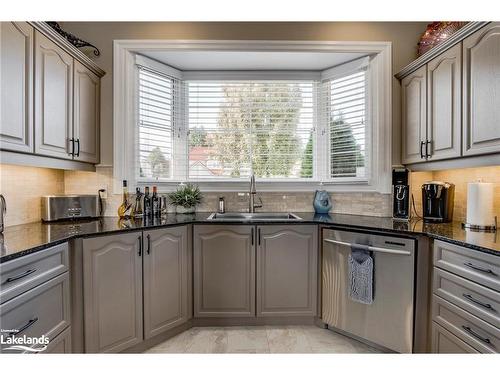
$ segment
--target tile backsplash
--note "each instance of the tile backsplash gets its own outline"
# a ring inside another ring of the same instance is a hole
[[[390,195],[374,193],[331,193],[333,207],[331,213],[341,213],[362,214],[374,216],[391,216],[390,201]],[[66,194],[96,194],[99,188],[112,189],[113,183],[113,172],[111,167],[97,168],[97,172],[65,171],[64,180]],[[258,196],[263,200],[263,207],[260,211],[284,212],[288,211],[303,212],[313,211],[312,203],[315,191],[310,192],[258,192]],[[196,208],[198,212],[212,212],[217,209],[219,196],[224,196],[226,203],[226,211],[243,211],[248,210],[248,196],[246,192],[226,192],[222,193],[212,192],[203,192],[203,203]],[[116,194],[110,195],[106,201],[105,216],[115,216],[122,197]],[[168,211],[173,211],[173,206]],[[130,191],[134,191],[131,186]]]
[[[494,212],[500,219],[500,166],[495,166],[491,167],[484,167],[460,169],[447,170],[428,172],[413,172],[411,175],[412,191],[415,201],[417,211],[421,216],[422,208],[421,185],[425,182],[435,180],[449,182],[455,184],[454,210],[453,217],[454,221],[464,221],[466,217],[467,199],[467,183],[480,180],[483,182],[490,182],[495,184],[494,193]]]
[[[7,205],[6,226],[40,221],[41,213],[40,197],[44,195],[59,194],[97,194],[98,189],[104,188],[112,192],[113,180],[113,172],[111,167],[98,167],[96,172],[65,171],[45,168],[26,167],[0,164],[0,192],[6,197]],[[466,216],[466,205],[467,183],[479,180],[495,183],[495,214],[500,217],[500,166],[486,167],[426,172],[412,172],[411,177],[412,190],[417,211],[421,215],[421,184],[427,181],[440,180],[455,183],[454,220],[463,221]],[[391,196],[387,194],[353,192],[354,193],[330,193],[333,205],[331,213],[358,214],[376,216],[391,216]],[[315,194],[311,192],[259,192],[258,196],[263,200],[263,211],[286,212],[306,212],[313,211],[312,201]],[[222,193],[205,192],[203,203],[196,209],[201,212],[211,212],[216,210],[219,196],[224,196],[226,201],[226,210],[231,211],[246,211],[248,207],[248,193],[226,192]],[[108,194],[105,204],[105,216],[115,216],[122,197],[116,194]],[[174,211],[172,206],[168,211]]]
[[[54,169],[30,167],[0,164],[0,193],[6,198],[7,210],[5,220],[5,225],[8,226],[32,222],[41,220],[41,196],[45,195],[64,194],[64,171]]]

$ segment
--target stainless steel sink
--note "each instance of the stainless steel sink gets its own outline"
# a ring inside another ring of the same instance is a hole
[[[233,213],[212,213],[206,220],[221,221],[299,221],[303,219],[292,213],[242,213],[237,212]]]

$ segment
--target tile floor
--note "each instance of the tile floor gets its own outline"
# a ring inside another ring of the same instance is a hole
[[[313,326],[272,326],[250,327],[194,327],[149,349],[145,353],[273,353],[379,353],[377,350],[362,343],[331,331]]]

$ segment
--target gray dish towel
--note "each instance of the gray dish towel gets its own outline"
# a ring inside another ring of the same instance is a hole
[[[351,300],[365,304],[372,304],[373,300],[373,289],[374,263],[367,246],[363,245],[353,244],[351,247],[351,252],[348,259],[349,267],[349,296]]]

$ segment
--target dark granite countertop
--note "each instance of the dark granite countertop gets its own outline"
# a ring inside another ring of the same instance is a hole
[[[4,229],[4,233],[0,235],[0,263],[61,243],[73,238],[128,231],[150,229],[168,226],[187,224],[242,224],[241,221],[230,221],[218,222],[206,220],[211,213],[197,213],[192,215],[179,215],[171,214],[164,218],[148,222],[141,220],[121,220],[115,217],[106,217],[94,220],[49,223],[38,222],[8,227]],[[423,235],[453,243],[479,251],[486,252],[500,256],[500,241],[498,233],[490,233],[467,231],[462,228],[459,222],[440,224],[428,224],[418,220],[407,222],[395,221],[391,218],[340,214],[324,215],[319,215],[309,212],[307,213],[297,213],[303,220],[295,222],[286,221],[282,222],[273,220],[272,224],[321,224],[347,228],[373,230],[395,233],[402,235]],[[251,221],[255,224],[270,224],[269,222]]]

